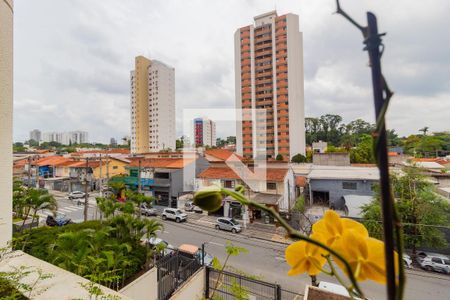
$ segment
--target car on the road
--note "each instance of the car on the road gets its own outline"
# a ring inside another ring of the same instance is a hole
[[[223,217],[216,219],[216,223],[215,228],[219,230],[225,230],[230,231],[233,233],[237,233],[242,231],[242,228],[239,222],[232,218]]]
[[[450,274],[450,260],[447,256],[438,254],[428,254],[427,256],[423,258],[420,262],[420,266],[424,269],[428,271],[432,271],[439,272],[447,274]]]
[[[173,208],[165,208],[161,215],[162,219],[165,220],[167,219],[176,221],[178,223],[183,221],[187,221],[187,214],[182,212],[181,210]]]
[[[73,191],[68,194],[68,199],[70,200],[84,198],[86,194],[84,192],[80,191]]]
[[[157,216],[157,210],[149,205],[145,203],[142,203],[140,207],[141,213],[142,215],[149,216]]]
[[[403,254],[403,259],[404,265],[408,268],[412,268],[412,261],[411,257],[407,254]]]
[[[162,251],[162,254],[165,255],[169,254],[173,252],[174,252],[175,247],[170,244],[166,241],[160,238],[154,237],[152,237],[148,239],[144,236],[141,240],[141,243],[145,245],[149,245],[152,249],[156,249],[160,247],[159,251]]]
[[[189,258],[195,258],[200,264],[204,263],[204,265],[209,266],[211,266],[213,261],[213,256],[205,252],[204,258],[203,255],[203,251],[198,247],[194,245],[187,244],[183,244],[178,247],[178,249],[179,253]]]
[[[196,213],[203,213],[203,210],[199,207],[195,205],[194,205],[192,201],[187,201],[185,204],[185,211],[191,212],[192,211]]]
[[[54,226],[62,226],[66,225],[71,224],[73,223],[71,219],[66,216],[65,214],[57,212],[55,215],[56,216],[49,215],[47,216],[46,221],[46,225],[53,227]]]

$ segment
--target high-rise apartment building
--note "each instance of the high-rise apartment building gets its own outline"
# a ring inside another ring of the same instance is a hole
[[[237,141],[236,148],[237,152],[245,157],[254,158],[264,152],[268,158],[274,158],[280,153],[286,160],[299,153],[305,154],[304,104],[303,51],[302,34],[299,30],[299,16],[294,14],[277,15],[276,11],[273,11],[254,17],[254,24],[240,28],[235,33],[235,78],[236,106],[237,110],[242,109],[242,116],[238,115],[237,128]],[[260,116],[260,112],[265,110],[265,118]],[[265,126],[256,126],[265,120]],[[257,109],[248,114],[247,109]]]
[[[175,126],[175,69],[157,60],[150,60],[142,56],[135,57],[135,70],[131,71],[131,153],[137,153],[156,152],[168,149],[175,149],[176,145]]]
[[[35,130],[30,131],[29,138],[31,140],[33,140],[37,142],[41,141],[41,131],[37,129],[33,129]]]
[[[194,120],[194,128],[195,144],[199,146],[199,145],[204,146],[216,146],[216,127],[215,122],[206,118],[197,118],[195,119]]]
[[[42,135],[42,141],[45,142],[57,142],[63,144],[63,145],[78,144],[88,143],[89,142],[88,137],[88,132],[84,131],[73,131],[69,132],[44,132]]]

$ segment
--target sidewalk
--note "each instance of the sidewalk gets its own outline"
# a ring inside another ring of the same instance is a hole
[[[255,223],[247,224],[247,228],[243,229],[240,234],[249,238],[254,238],[258,239],[271,241],[279,243],[289,244],[293,241],[285,236],[286,232],[284,228],[281,227],[277,228],[272,224],[265,224],[257,222],[253,222]],[[208,225],[212,227],[215,227],[217,217],[205,215],[204,214],[188,213],[188,222],[201,225]]]

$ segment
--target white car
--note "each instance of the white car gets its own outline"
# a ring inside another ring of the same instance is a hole
[[[403,259],[404,265],[408,268],[412,268],[412,261],[411,257],[407,254],[403,254]]]
[[[181,210],[173,208],[165,208],[161,216],[163,220],[170,219],[170,220],[174,220],[178,223],[183,221],[187,221],[187,214],[182,212]]]
[[[142,203],[140,208],[141,210],[141,214],[147,216],[157,216],[157,210],[154,208],[144,203]]]
[[[428,255],[422,260],[421,260],[420,264],[423,269],[430,271],[441,272],[441,273],[450,274],[450,259],[447,257],[443,255],[438,254],[434,254],[432,255]]]
[[[84,198],[86,194],[84,192],[78,191],[74,191],[68,194],[68,199],[72,200],[73,199],[77,199]]]
[[[170,244],[166,241],[156,237],[152,237],[148,239],[146,239],[145,237],[141,239],[141,241],[143,244],[147,244],[152,248],[154,248],[161,244],[164,246],[164,251],[163,249],[164,255],[166,255],[173,252],[175,248]]]

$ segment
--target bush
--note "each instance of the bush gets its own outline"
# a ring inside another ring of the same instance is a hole
[[[118,238],[117,229],[112,226],[110,222],[89,221],[84,223],[67,225],[62,227],[40,227],[15,236],[14,245],[15,249],[23,249],[24,252],[51,263],[98,283],[116,289],[122,287],[130,278],[134,278],[135,274],[146,268],[149,255],[151,250],[140,244],[139,240],[130,237]]]
[[[279,153],[276,157],[276,160],[279,161],[283,161],[283,156],[280,154]]]
[[[291,160],[291,162],[296,163],[302,163],[306,162],[307,159],[306,156],[303,155],[299,153],[295,155],[294,155]]]

